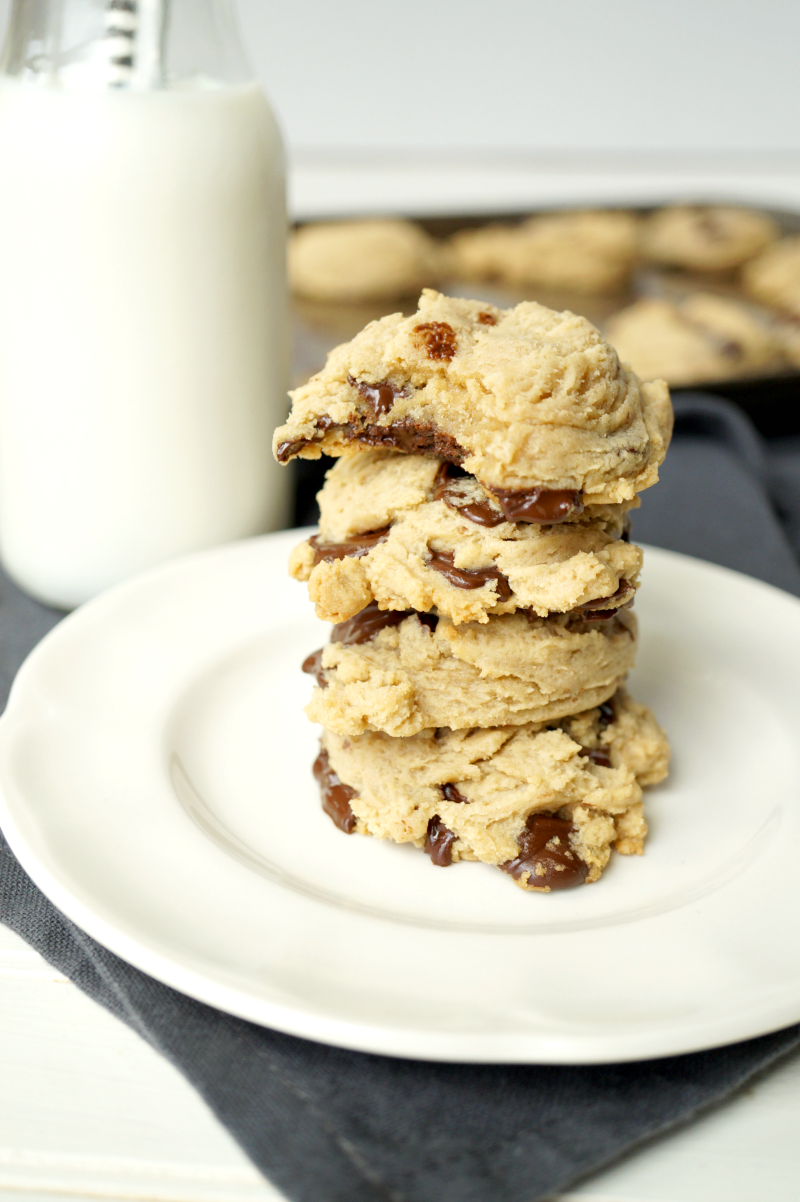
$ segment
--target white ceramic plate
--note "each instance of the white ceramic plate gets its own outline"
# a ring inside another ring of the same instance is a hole
[[[363,1050],[446,1061],[589,1062],[675,1054],[753,1036],[800,1020],[800,875],[796,851],[800,843],[800,601],[749,578],[674,554],[649,548],[637,609],[643,634],[633,692],[652,706],[674,742],[674,767],[669,783],[649,793],[650,836],[645,857],[617,857],[599,884],[563,893],[526,895],[495,869],[468,862],[443,872],[416,850],[340,833],[323,813],[311,771],[317,733],[301,712],[312,684],[298,666],[327,637],[300,586],[286,577],[285,561],[299,534],[293,531],[187,558],[118,587],[65,619],[36,649],[20,672],[0,728],[0,824],[27,871],[58,907],[105,945],[160,980],[234,1014],[307,1037]]]

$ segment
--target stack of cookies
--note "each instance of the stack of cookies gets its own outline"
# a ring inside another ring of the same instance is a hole
[[[642,552],[628,540],[628,516],[641,490],[655,483],[670,438],[672,414],[665,383],[642,384],[585,319],[526,302],[508,310],[425,291],[415,316],[388,315],[333,351],[324,370],[295,392],[289,422],[275,433],[276,458],[337,456],[320,493],[320,533],[294,550],[289,570],[307,584],[319,617],[334,624],[329,644],[303,665],[318,681],[307,714],[325,728],[315,769],[325,810],[340,829],[416,845],[441,866],[472,859],[500,868],[526,889],[549,891],[597,880],[615,851],[641,855],[646,834],[641,788],[666,776],[669,744],[648,709],[631,698],[622,685],[634,661],[637,631],[631,607],[639,581]]]

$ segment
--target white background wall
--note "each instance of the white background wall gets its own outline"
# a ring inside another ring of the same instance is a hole
[[[800,149],[800,3],[793,0],[396,0],[239,0],[240,17],[252,54],[281,116],[293,148],[379,148],[566,150],[607,149]]]
[[[800,2],[792,0],[388,0],[236,0],[252,58],[278,110],[292,150],[308,152],[398,150],[456,151],[715,150],[800,150]],[[10,0],[0,0],[0,21],[4,25]]]

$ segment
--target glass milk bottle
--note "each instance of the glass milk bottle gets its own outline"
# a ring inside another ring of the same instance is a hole
[[[132,574],[176,555],[275,528],[284,519],[286,481],[270,455],[271,431],[286,412],[285,185],[281,138],[266,99],[250,75],[226,0],[15,0],[0,75],[0,558],[19,585],[49,604],[71,607]]]

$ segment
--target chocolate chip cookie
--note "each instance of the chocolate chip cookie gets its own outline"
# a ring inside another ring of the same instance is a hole
[[[607,210],[557,213],[533,217],[517,225],[489,225],[478,229],[460,231],[451,238],[450,247],[455,272],[466,280],[493,279],[519,287],[537,286],[542,288],[586,293],[615,292],[627,284],[637,257],[638,247],[638,218],[630,213]]]
[[[316,458],[323,452],[338,456],[360,448],[375,447],[440,458],[464,469],[513,512],[527,505],[540,505],[565,517],[587,504],[623,502],[655,482],[671,436],[672,412],[665,382],[642,383],[588,321],[569,312],[559,313],[529,301],[505,311],[476,301],[452,299],[426,289],[414,316],[392,315],[372,323],[353,340],[333,350],[324,370],[295,392],[289,421],[275,433],[275,453],[282,463],[296,456]]]
[[[344,737],[378,730],[395,737],[404,737],[432,727],[466,728],[521,724],[556,720],[600,704],[614,694],[635,662],[636,618],[627,609],[604,621],[592,622],[564,617],[545,621],[526,612],[491,618],[487,624],[455,625],[445,617],[379,609],[373,604],[355,617],[333,628],[330,643],[307,659],[304,667],[319,682],[306,712],[309,719]]]
[[[643,381],[663,377],[673,386],[718,380],[769,370],[781,364],[781,343],[775,326],[737,302],[708,293],[696,293],[679,302],[657,299],[642,299],[608,320],[604,330],[623,362],[629,363]]]
[[[434,284],[441,278],[445,265],[444,251],[420,227],[403,220],[378,219],[345,222],[310,224],[302,227],[291,235],[288,251],[288,266],[290,283],[294,292],[311,300],[355,302],[414,295],[424,286]]]
[[[647,831],[642,802],[642,786],[656,783],[666,775],[669,751],[666,739],[649,710],[620,690],[610,702],[557,724],[461,730],[436,729],[399,739],[377,732],[348,738],[326,731],[315,767],[324,809],[340,829],[418,846],[440,867],[462,860],[477,860],[500,868],[525,889],[548,892],[596,881],[610,860],[612,847],[623,854],[641,854]]]
[[[436,611],[456,622],[487,622],[488,616],[523,609],[539,614],[614,610],[631,601],[637,586],[642,557],[640,549],[626,541],[626,516],[631,503],[590,507],[559,522],[507,521],[496,500],[471,477],[449,475],[451,466],[432,459],[381,452],[365,452],[341,458],[330,472],[320,496],[320,534],[297,547],[290,558],[290,572],[296,579],[307,582],[320,619],[336,622],[349,618],[375,600],[382,609]]]
[[[645,258],[653,262],[698,271],[724,271],[737,268],[759,253],[778,237],[778,227],[767,215],[747,209],[725,206],[680,205],[662,209],[653,214],[645,223],[642,230],[642,250]]]

